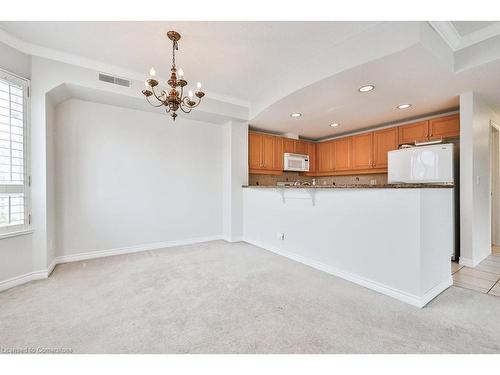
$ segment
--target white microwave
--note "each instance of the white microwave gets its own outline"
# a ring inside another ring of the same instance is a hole
[[[309,172],[309,155],[290,153],[284,153],[284,171],[292,171]]]

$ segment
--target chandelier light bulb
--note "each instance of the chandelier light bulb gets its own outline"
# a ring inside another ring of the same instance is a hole
[[[200,91],[201,89],[201,82],[197,82],[197,91]]]
[[[154,77],[156,74],[155,69],[152,67],[149,72],[151,77]]]
[[[145,82],[145,86],[148,87],[150,87],[147,80]]]
[[[192,99],[193,99],[193,91],[190,90],[188,94],[189,98]]]
[[[183,78],[184,74],[183,69],[181,68],[179,68],[178,73],[179,77],[182,78]]]

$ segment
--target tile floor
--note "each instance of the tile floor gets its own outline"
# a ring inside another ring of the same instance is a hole
[[[452,272],[454,285],[460,287],[474,290],[492,295],[500,296],[500,253],[496,253],[494,248],[493,253],[474,268],[470,268],[465,266],[460,265],[456,262],[452,262]]]

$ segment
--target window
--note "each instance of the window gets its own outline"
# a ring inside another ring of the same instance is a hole
[[[28,93],[29,85],[28,81],[0,70],[0,236],[27,229],[30,223],[29,202],[29,179],[27,161],[27,141]]]

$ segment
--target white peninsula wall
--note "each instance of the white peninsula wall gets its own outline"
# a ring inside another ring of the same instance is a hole
[[[354,188],[289,188],[249,187],[244,189],[244,240],[258,246],[367,287],[421,308],[452,284],[450,258],[454,246],[453,225],[453,189],[445,187],[421,188],[382,188],[378,187]]]

